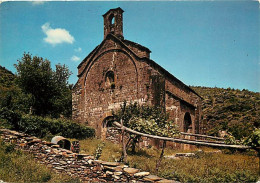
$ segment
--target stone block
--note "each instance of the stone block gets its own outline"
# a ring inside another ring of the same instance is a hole
[[[123,169],[124,171],[125,172],[131,175],[131,174],[135,174],[135,173],[139,172],[139,169],[133,168],[125,168]]]
[[[135,173],[134,176],[135,177],[142,177],[150,175],[150,172],[137,172],[139,173]]]

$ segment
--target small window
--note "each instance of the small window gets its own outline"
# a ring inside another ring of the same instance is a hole
[[[111,14],[109,17],[110,25],[113,25],[115,23],[115,19],[114,14]]]
[[[115,22],[115,18],[113,17],[111,21],[112,26]]]
[[[108,71],[106,74],[105,80],[106,84],[107,87],[108,85],[111,89],[115,89],[115,85],[114,72],[112,71]]]
[[[110,25],[109,24],[110,29],[110,32],[113,33],[114,33],[115,25],[115,19],[114,14],[111,14],[109,17],[109,21]]]

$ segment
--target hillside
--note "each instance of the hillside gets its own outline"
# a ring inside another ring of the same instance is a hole
[[[204,98],[202,107],[204,120],[205,118],[207,122],[207,133],[210,135],[217,135],[219,130],[226,130],[232,133],[235,137],[239,139],[244,136],[248,136],[255,127],[258,128],[260,127],[260,111],[259,107],[260,101],[260,92],[257,93],[246,90],[241,90],[217,88],[201,87],[191,87],[199,94]]]

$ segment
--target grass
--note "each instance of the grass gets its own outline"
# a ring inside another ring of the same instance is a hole
[[[164,178],[177,180],[183,182],[256,182],[258,179],[258,159],[254,153],[235,153],[231,154],[219,153],[203,153],[206,151],[210,151],[215,150],[210,148],[203,148],[204,152],[196,153],[196,156],[192,158],[186,158],[179,160],[167,159],[163,159],[157,175]],[[136,154],[132,154],[128,151],[128,164],[132,167],[137,168],[156,174],[155,170],[156,162],[162,150],[151,147],[153,148],[138,149]],[[122,151],[120,145],[107,141],[105,141],[105,145],[102,152],[100,159],[106,161],[114,161],[119,160]],[[80,141],[81,149],[81,153],[94,154],[97,146],[103,142],[98,139],[88,139]],[[165,155],[172,155],[178,152],[190,152],[174,149],[166,148]]]
[[[46,167],[46,166],[36,163],[32,156],[19,150],[15,150],[13,145],[7,143],[3,143],[0,139],[0,180],[2,180],[5,182],[79,182],[79,180],[77,179],[72,179],[71,177],[64,175],[58,174],[51,170]]]
[[[113,143],[109,141],[105,141],[105,145],[103,149],[102,148],[102,153],[100,159],[104,160],[105,161],[111,161],[111,162],[119,160],[120,156],[121,158],[121,153],[122,151],[120,145],[116,144]],[[90,154],[90,155],[94,155],[96,150],[98,146],[98,144],[102,144],[102,142],[104,142],[99,139],[94,138],[92,139],[88,139],[82,140],[80,141],[80,145],[81,153]]]

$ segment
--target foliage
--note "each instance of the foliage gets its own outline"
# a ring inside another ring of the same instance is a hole
[[[57,174],[45,166],[36,163],[32,156],[33,155],[30,155],[14,149],[14,145],[6,143],[4,143],[0,139],[0,180],[2,180],[5,182],[79,182],[79,180],[77,179],[73,179],[68,176],[60,174]]]
[[[7,88],[13,85],[13,82],[15,78],[15,76],[12,72],[8,70],[4,67],[0,66],[0,85],[4,87],[8,87]]]
[[[177,126],[171,121],[168,120],[168,115],[167,115],[158,107],[154,107],[142,105],[140,105],[136,103],[131,103],[127,106],[125,101],[120,110],[116,112],[113,112],[113,115],[117,121],[123,120],[124,125],[134,130],[136,130],[140,132],[147,133],[153,135],[157,135],[161,136],[172,137],[178,134]]]
[[[255,149],[258,148],[260,148],[260,128],[256,129],[249,137],[248,136],[244,142],[244,144],[250,146]],[[259,152],[259,149],[258,150]]]
[[[151,118],[146,119],[144,118],[134,117],[129,121],[129,125],[131,129],[134,129],[140,132],[146,133],[148,134],[161,136],[170,137],[174,137],[177,133],[178,129],[177,129],[176,125],[174,125],[172,121],[168,122],[169,121],[164,121],[164,124],[160,123],[157,123],[155,119]]]
[[[242,141],[240,140],[236,140],[236,139],[233,135],[229,133],[229,134],[225,136],[225,141],[224,139],[225,144],[236,145],[241,145],[242,143]]]
[[[54,117],[59,117],[60,114],[70,118],[71,112],[71,86],[68,85],[68,79],[71,74],[67,66],[58,64],[54,72],[51,68],[51,63],[46,58],[45,60],[41,57],[33,56],[28,53],[24,53],[23,57],[21,58],[15,66],[17,70],[17,76],[16,80],[19,86],[25,94],[30,94],[32,98],[32,105],[33,113],[37,115],[50,115]]]
[[[86,126],[81,125],[70,120],[64,119],[56,119],[46,118],[38,116],[26,115],[21,116],[20,114],[13,111],[11,111],[5,108],[1,108],[3,109],[0,109],[0,120],[6,120],[6,122],[11,128],[12,129],[19,131],[42,138],[49,134],[56,135],[58,134],[68,138],[75,138],[80,139],[85,138],[92,137],[96,134],[95,133],[94,129],[91,128]]]
[[[6,107],[7,108],[11,110],[18,110],[25,113],[28,113],[31,105],[32,103],[32,99],[31,95],[27,94],[26,94],[18,87],[14,81],[16,77],[14,74],[3,67],[0,66],[0,97],[1,99],[0,104],[0,108]]]
[[[237,142],[234,136],[230,135],[231,136],[226,137],[224,142],[226,143],[224,144],[229,144],[234,145],[232,144],[237,144]]]
[[[221,88],[197,87],[191,87],[204,98],[202,102],[202,107],[205,124],[204,124],[207,128],[207,135],[218,135],[219,130],[224,130],[230,133],[238,140],[242,139],[250,135],[255,129],[260,127],[260,92],[252,92],[244,89],[244,90],[233,89],[229,88],[225,89]]]
[[[18,124],[21,119],[21,114],[15,111],[11,110],[10,110],[6,107],[2,107],[4,108],[0,108],[0,118],[1,124],[0,122],[0,127],[14,129],[18,129]]]

